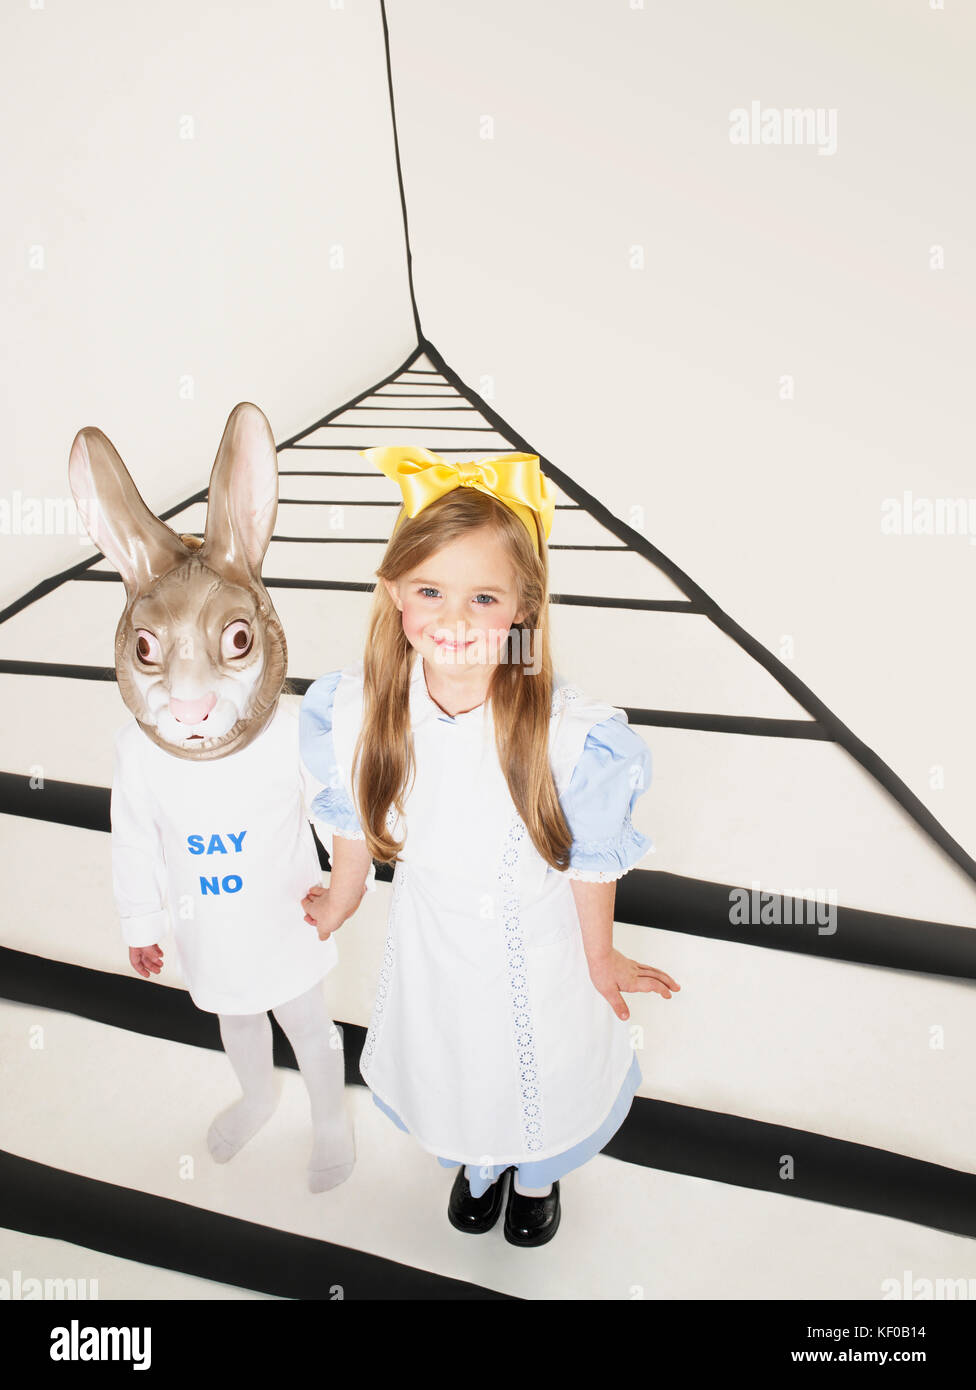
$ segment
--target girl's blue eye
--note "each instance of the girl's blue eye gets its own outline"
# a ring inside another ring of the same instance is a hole
[[[486,594],[480,594],[475,596],[478,601],[477,606],[489,606],[497,601],[494,596]],[[421,586],[418,590],[419,594],[424,597],[438,595],[439,591],[432,586]],[[480,599],[487,599],[488,603],[481,603]]]

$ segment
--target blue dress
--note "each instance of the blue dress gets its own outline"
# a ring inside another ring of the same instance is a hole
[[[562,875],[543,862],[544,888],[562,878],[607,882],[619,878],[653,849],[652,842],[635,828],[630,817],[637,797],[647,790],[651,777],[651,754],[641,738],[628,724],[623,710],[585,699],[580,692],[557,677],[553,699],[554,727],[560,714],[562,733],[550,742],[551,760],[561,806],[573,836],[569,869]],[[337,690],[354,685],[356,668],[332,672],[316,681],[305,696],[300,714],[302,761],[324,787],[311,804],[315,817],[342,837],[364,838],[349,791],[348,757],[338,758],[332,724]],[[445,1168],[469,1162],[471,1194],[477,1198],[506,1167],[517,1167],[522,1185],[542,1188],[584,1163],[602,1149],[624,1121],[642,1078],[636,1054],[631,1051],[623,1080],[598,1108],[602,1119],[574,1143],[534,1159],[527,1151],[515,1162],[484,1162],[476,1155],[446,1157],[432,1148]],[[411,683],[412,725],[417,739],[421,722],[448,726],[434,738],[456,738],[448,729],[471,719],[478,711],[448,717],[429,697],[418,658]],[[412,1132],[395,1108],[373,1090],[374,1103],[404,1132]],[[609,1017],[605,1027],[627,1030],[587,979],[586,987]],[[389,973],[384,969],[376,1003],[381,1011]],[[363,1056],[371,1051],[376,1015]],[[523,1119],[525,1135],[531,1135],[532,1123]],[[343,735],[348,750],[351,728]]]

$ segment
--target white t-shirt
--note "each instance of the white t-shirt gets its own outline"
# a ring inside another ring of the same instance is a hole
[[[259,1013],[293,999],[317,983],[338,962],[335,940],[319,941],[315,927],[305,922],[301,899],[322,879],[307,810],[320,786],[299,760],[298,712],[281,701],[267,727],[243,749],[214,760],[193,761],[172,755],[148,738],[134,719],[117,731],[111,803],[113,887],[125,941],[129,946],[152,945],[172,927],[186,984],[196,1006],[207,1011],[231,1014]],[[331,831],[323,826],[319,835],[331,851]]]

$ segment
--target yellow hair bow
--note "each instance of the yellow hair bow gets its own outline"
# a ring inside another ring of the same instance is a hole
[[[454,464],[425,449],[408,447],[377,447],[359,452],[400,487],[407,515],[412,518],[434,501],[459,486],[472,486],[495,497],[519,516],[528,529],[538,554],[539,540],[533,513],[539,518],[547,539],[551,531],[555,506],[556,488],[540,471],[538,455],[511,453]]]

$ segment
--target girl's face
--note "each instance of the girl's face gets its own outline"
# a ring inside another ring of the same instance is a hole
[[[397,581],[382,580],[401,614],[404,632],[412,647],[432,664],[469,667],[495,663],[512,625],[523,620],[524,614],[518,607],[515,571],[502,540],[490,529],[483,526],[434,553]]]

